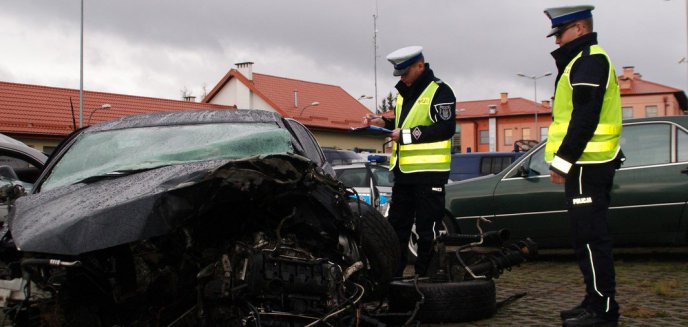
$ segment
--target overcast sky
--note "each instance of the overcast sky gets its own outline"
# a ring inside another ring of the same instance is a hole
[[[610,55],[619,74],[623,66],[633,66],[647,80],[682,89],[686,89],[688,64],[677,62],[687,54],[686,0],[610,0],[579,2],[551,0],[442,0],[427,1],[395,0],[329,0],[252,0],[248,1],[220,0],[185,1],[181,0],[84,0],[84,88],[88,90],[175,99],[180,98],[180,90],[185,88],[198,96],[204,84],[209,92],[236,62],[254,61],[254,72],[341,86],[354,97],[374,94],[373,14],[377,11],[378,46],[377,73],[379,100],[392,90],[396,81],[385,55],[398,48],[409,45],[423,45],[426,58],[437,75],[453,87],[459,101],[498,98],[500,92],[509,92],[510,97],[534,98],[533,82],[515,74],[539,75],[548,72],[556,73],[556,67],[549,53],[557,48],[554,39],[544,37],[551,27],[542,10],[548,7],[583,4],[595,4],[593,13],[600,43]],[[1,0],[0,14],[0,81],[79,89],[80,0]],[[538,100],[549,98],[553,93],[554,76],[538,79]],[[374,100],[361,100],[370,108]]]

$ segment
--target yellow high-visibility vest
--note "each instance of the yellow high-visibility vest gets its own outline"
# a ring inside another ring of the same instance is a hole
[[[393,150],[390,161],[390,171],[398,164],[401,171],[405,173],[409,173],[435,171],[449,171],[451,159],[451,141],[449,140],[435,142],[398,145],[394,143]],[[403,102],[403,97],[399,94],[396,99],[395,120],[395,125],[403,129],[409,129],[418,126],[430,126],[433,122],[430,117],[430,107],[435,94],[440,85],[433,81],[426,88],[418,98],[401,124],[399,125],[399,119]]]
[[[576,163],[583,164],[608,162],[615,158],[620,148],[619,143],[622,127],[622,117],[620,92],[614,68],[606,52],[599,45],[591,45],[590,50],[590,55],[603,54],[609,62],[609,74],[598,124],[593,136],[588,142],[582,154]],[[570,71],[575,62],[582,56],[582,51],[567,65],[557,85],[554,102],[553,113],[553,122],[549,127],[545,155],[545,160],[550,163],[566,136],[573,109],[573,87],[570,81]]]

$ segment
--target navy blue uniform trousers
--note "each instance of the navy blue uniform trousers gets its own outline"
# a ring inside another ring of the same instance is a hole
[[[418,255],[415,265],[415,273],[422,276],[427,275],[428,268],[434,252],[433,245],[434,239],[438,234],[444,213],[445,195],[444,185],[406,184],[395,184],[393,188],[392,199],[389,216],[389,221],[395,230],[399,241],[401,252],[401,258],[399,267],[397,267],[396,276],[401,276],[407,263],[407,246],[410,238],[412,227],[415,221],[418,238]]]
[[[603,316],[618,318],[618,305],[615,299],[615,274],[612,251],[612,240],[609,234],[608,221],[608,210],[610,202],[610,195],[615,171],[618,166],[617,162],[613,161],[608,163],[585,165],[574,165],[567,175],[565,185],[565,193],[571,226],[573,246],[586,286],[586,295],[582,305],[589,309]]]

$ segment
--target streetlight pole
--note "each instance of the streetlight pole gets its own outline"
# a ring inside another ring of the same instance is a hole
[[[90,122],[93,115],[97,110],[101,109],[106,110],[111,108],[112,107],[111,105],[106,103],[107,104],[104,104],[100,107],[96,108],[93,110],[91,112],[88,119],[87,124],[88,125],[90,126]]]
[[[536,141],[540,142],[540,132],[538,128],[538,115],[539,107],[537,97],[537,79],[552,75],[552,73],[551,72],[547,72],[543,74],[538,76],[532,75],[526,75],[522,73],[517,73],[517,76],[531,79],[533,80],[534,90],[534,101],[538,107],[536,107],[535,116],[535,122],[534,120],[535,125]]]
[[[368,96],[364,94],[365,95],[361,95],[357,100],[359,101],[365,99],[373,99],[373,97],[372,96]],[[375,109],[375,114],[377,114],[377,112]],[[366,107],[367,109],[367,106]]]
[[[304,106],[301,110],[299,114],[299,118],[301,116],[304,110],[310,107],[320,106],[319,105],[320,103],[316,101],[317,102],[312,102],[311,104]]]
[[[83,0],[81,0],[81,26],[80,49],[80,90],[79,95],[80,93],[79,116],[79,128],[83,127],[83,15],[84,11],[83,4]]]

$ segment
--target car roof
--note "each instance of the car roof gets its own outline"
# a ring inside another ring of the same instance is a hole
[[[368,162],[361,155],[353,151],[349,150],[345,150],[329,148],[323,148],[323,153],[328,161],[334,166],[348,165],[348,164]]]
[[[3,134],[0,134],[0,150],[6,150],[15,153],[21,154],[23,158],[28,160],[34,165],[39,167],[43,167],[48,157],[40,151],[30,147],[20,141],[17,140]]]
[[[648,122],[670,122],[678,124],[683,127],[688,129],[688,116],[682,115],[684,116],[664,116],[658,117],[642,118],[628,119],[623,121],[623,124],[633,123]]]
[[[92,126],[85,131],[86,133],[129,128],[161,126],[188,125],[210,123],[267,123],[280,121],[282,117],[278,114],[274,112],[262,110],[228,109],[213,109],[211,110],[190,110],[184,111],[162,112],[130,116],[125,117],[113,120]]]
[[[461,158],[465,157],[467,158],[476,157],[480,157],[513,156],[519,156],[526,152],[472,152],[470,153],[457,153],[452,155],[452,158]]]
[[[353,164],[334,165],[333,168],[333,169],[338,170],[347,169],[360,168],[364,168],[366,167],[365,163],[357,163]]]

